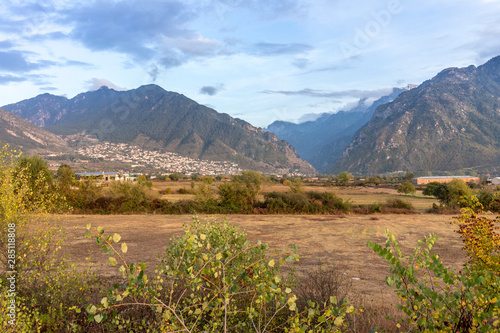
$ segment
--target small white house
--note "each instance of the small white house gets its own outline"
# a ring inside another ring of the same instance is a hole
[[[500,185],[500,177],[494,177],[496,178],[492,178],[491,183],[494,185]]]
[[[136,177],[128,174],[123,174],[116,172],[87,172],[83,173],[75,173],[81,178],[92,177],[105,182],[112,181],[132,181],[136,180]]]

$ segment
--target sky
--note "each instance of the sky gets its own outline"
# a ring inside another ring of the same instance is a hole
[[[39,1],[1,0],[0,8],[0,105],[11,104],[46,92],[71,98],[80,93],[97,89],[104,85],[117,90],[127,90],[154,83],[169,91],[177,92],[218,111],[247,121],[256,126],[264,127],[277,120],[298,122],[314,118],[316,114],[349,109],[360,97],[372,101],[390,92],[392,88],[421,83],[446,68],[479,65],[500,54],[500,0],[313,0],[49,0]]]

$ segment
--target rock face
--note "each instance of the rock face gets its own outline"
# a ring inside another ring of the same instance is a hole
[[[26,153],[42,152],[47,153],[69,152],[70,150],[62,138],[36,126],[26,120],[7,111],[0,108],[0,140],[2,145],[7,144],[8,143],[11,147],[19,149]]]
[[[478,170],[494,170],[500,164],[500,57],[497,57],[478,67],[472,66],[465,68],[451,68],[444,70],[432,79],[425,82],[418,87],[402,94],[391,103],[379,106],[375,111],[371,120],[357,135],[343,153],[343,158],[328,171],[336,173],[344,170],[366,174],[375,174],[399,171],[452,171],[471,168]]]
[[[309,162],[318,170],[322,172],[327,172],[342,156],[343,151],[351,142],[357,132],[361,128],[370,120],[375,110],[378,106],[392,101],[403,92],[410,88],[394,88],[390,94],[382,97],[369,106],[365,105],[366,99],[361,99],[356,107],[349,111],[340,111],[333,114],[327,113],[323,114],[314,121],[309,121],[297,124],[281,121],[276,121],[267,127],[266,130],[275,133],[278,137],[291,143],[295,148],[300,156]]]
[[[315,173],[315,169],[307,162],[299,158],[294,149],[289,143],[242,120],[233,118],[226,114],[221,114],[178,93],[166,91],[156,85],[147,85],[128,91],[117,91],[103,87],[96,91],[80,94],[71,99],[44,94],[28,100],[6,106],[10,110],[37,124],[44,125],[47,130],[59,135],[74,135],[79,133],[95,137],[102,141],[133,144],[148,149],[163,149],[188,157],[200,159],[233,161],[239,163],[241,167],[270,172],[277,170],[296,170],[308,174]]]

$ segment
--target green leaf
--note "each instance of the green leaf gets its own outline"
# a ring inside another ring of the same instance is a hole
[[[335,318],[334,323],[335,326],[339,326],[343,324],[344,318],[341,316],[337,316],[339,317]]]
[[[97,310],[97,309],[94,305],[91,305],[87,306],[87,312],[90,314],[95,314]]]
[[[117,262],[115,258],[113,257],[109,257],[109,260],[108,258],[110,265],[114,266],[117,265]]]
[[[121,236],[119,234],[115,233],[113,235],[113,240],[116,244],[117,243],[121,240]]]

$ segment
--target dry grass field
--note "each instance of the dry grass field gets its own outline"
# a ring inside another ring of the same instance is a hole
[[[326,264],[334,264],[352,283],[352,294],[361,295],[366,303],[395,302],[394,292],[383,281],[388,272],[388,265],[365,245],[369,240],[382,244],[385,240],[384,231],[389,228],[396,236],[405,252],[409,254],[411,249],[416,245],[417,240],[430,233],[436,233],[441,237],[434,248],[446,265],[458,267],[465,259],[461,250],[462,244],[457,234],[453,232],[455,227],[450,224],[453,216],[424,214],[410,215],[394,215],[375,214],[371,215],[324,215],[291,216],[273,215],[227,215],[227,221],[246,231],[250,240],[255,243],[258,239],[269,244],[271,249],[282,250],[290,244],[297,244],[301,260],[297,267],[298,273],[313,269],[320,261]],[[185,215],[176,216],[170,215],[73,215],[64,217],[68,238],[68,245],[65,250],[74,259],[82,263],[93,251],[92,260],[104,274],[114,274],[118,271],[107,264],[107,255],[102,254],[94,241],[83,237],[87,223],[104,227],[106,233],[119,233],[128,245],[129,250],[126,257],[129,262],[146,261],[150,270],[158,263],[157,255],[162,253],[171,236],[181,235],[183,224],[190,222],[193,216]],[[200,216],[201,221],[210,218],[221,219],[223,216]]]
[[[436,198],[423,196],[420,191],[415,195],[404,195],[397,193],[397,189],[389,188],[363,187],[335,187],[325,186],[321,184],[304,184],[304,191],[333,192],[344,200],[349,200],[354,205],[369,205],[375,203],[384,203],[388,200],[393,199],[401,199],[409,202],[414,206],[417,211],[424,212],[434,204],[439,202]],[[191,185],[190,181],[184,180],[175,182],[171,181],[167,182],[153,181],[153,189],[160,191],[170,187],[172,194],[165,194],[160,197],[166,199],[171,201],[188,200],[194,199],[194,195],[190,194],[180,194],[177,192],[181,189],[191,190]],[[259,199],[263,201],[265,193],[276,192],[285,192],[290,191],[290,187],[280,184],[275,184],[271,185],[265,185]],[[216,182],[211,187],[216,190],[220,182]]]

